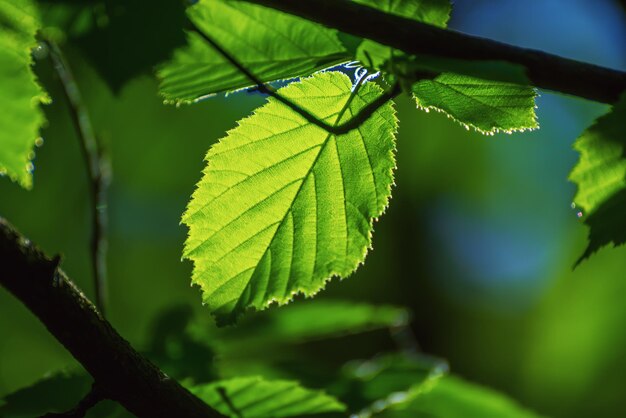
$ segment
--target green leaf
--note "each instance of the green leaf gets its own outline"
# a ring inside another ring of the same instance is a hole
[[[581,215],[586,215],[585,222],[590,228],[589,245],[579,261],[589,256],[606,244],[612,243],[616,246],[626,242],[626,221],[624,217],[626,210],[626,126],[626,94],[622,94],[618,102],[609,113],[601,117],[576,140],[574,147],[580,154],[579,162],[568,177],[579,187],[572,206],[581,210]]]
[[[26,188],[32,188],[32,165],[31,161],[34,157],[33,149],[39,135],[39,131],[45,120],[39,105],[48,98],[37,82],[32,70],[31,49],[37,44],[35,37],[38,27],[38,22],[35,9],[31,2],[26,0],[0,0],[0,90],[1,94],[0,99],[0,175],[6,175]]]
[[[536,92],[532,87],[496,81],[491,81],[450,73],[444,73],[431,80],[420,80],[412,86],[412,91],[418,106],[426,111],[431,110],[443,112],[456,121],[467,127],[471,127],[482,133],[510,132],[536,129],[538,126],[534,112]]]
[[[71,42],[80,49],[81,55],[91,63],[115,93],[119,93],[124,85],[130,80],[144,74],[151,74],[155,66],[168,59],[176,48],[183,47],[186,41],[183,28],[186,23],[185,1],[177,0],[162,0],[157,3],[148,3],[144,0],[102,0],[95,2],[68,0],[72,4],[81,4],[87,7],[89,13],[81,18],[86,20],[83,25],[76,28],[66,27],[61,29],[73,31],[78,37]],[[60,0],[50,0],[57,4]]]
[[[429,24],[443,28],[447,26],[451,10],[450,0],[353,0],[354,2],[378,9],[387,13]],[[405,53],[371,40],[365,39],[358,48],[356,57],[358,60],[375,69],[384,69],[391,70],[391,68],[385,68],[387,63],[394,55],[399,54],[405,57]]]
[[[62,413],[75,407],[91,389],[93,379],[84,371],[77,372],[61,371],[49,375],[29,386],[9,394],[0,400],[0,417],[7,418],[39,417],[49,413]],[[89,417],[95,418],[102,417],[110,418],[114,416],[112,412],[118,409],[116,404],[103,402],[89,412]]]
[[[396,120],[392,104],[386,104],[357,129],[340,136],[330,135],[278,101],[272,99],[245,120],[207,153],[208,165],[181,221],[190,227],[183,256],[194,261],[193,282],[203,288],[204,301],[220,323],[232,322],[247,308],[265,309],[271,302],[288,303],[299,291],[308,297],[317,293],[333,275],[346,277],[362,262],[370,244],[373,220],[382,214],[388,203],[393,178]],[[349,77],[337,71],[318,74],[279,90],[282,94],[327,123],[333,124],[351,119],[361,109],[381,95],[382,89],[373,83],[365,83],[354,95]]]
[[[266,82],[309,75],[315,71],[349,60],[350,56],[338,39],[336,31],[299,18],[260,6],[238,1],[222,0],[203,0],[188,9],[189,17],[201,31],[209,35],[247,69],[260,79]],[[254,84],[200,36],[194,32],[188,32],[188,46],[175,51],[172,60],[159,68],[157,75],[161,79],[160,90],[167,102],[192,102],[208,95],[250,87]]]
[[[445,28],[449,19],[451,10],[451,5],[449,0],[351,0],[357,3],[378,9],[386,13],[416,20],[425,23],[443,28]]]
[[[358,360],[351,361],[343,367],[340,380],[331,389],[333,394],[347,403],[351,410],[358,411],[363,415],[385,408],[397,401],[399,393],[405,393],[410,390],[415,391],[422,386],[431,384],[433,380],[438,379],[447,373],[448,365],[442,360],[415,353],[390,353],[377,356],[366,361]]]
[[[337,400],[321,391],[303,388],[297,382],[280,380],[265,380],[260,377],[240,377],[234,379],[219,381],[190,388],[191,392],[221,413],[233,417],[260,418],[274,418],[309,415],[330,412],[340,412],[345,410],[345,406]]]
[[[366,39],[357,49],[357,59],[369,67],[385,71],[390,78],[397,77],[406,89],[412,84],[411,90],[419,108],[444,112],[454,120],[467,127],[472,127],[483,133],[523,131],[538,128],[534,111],[536,92],[532,87],[528,87],[526,78],[520,68],[495,62],[485,63],[470,63],[460,60],[455,60],[410,56],[402,52]],[[367,0],[353,0],[396,15],[441,27],[446,27],[450,12],[450,4],[448,0],[421,0],[405,1]],[[445,72],[433,79],[415,80],[416,73],[420,71],[439,75],[442,68],[447,70],[454,69],[464,74],[476,72],[480,74],[489,75],[497,74],[498,78],[519,83],[502,82]]]
[[[434,381],[429,385],[422,385],[408,393],[405,400],[396,403],[375,416],[387,418],[413,418],[420,417],[443,418],[465,418],[469,417],[492,418],[538,418],[536,414],[525,409],[509,398],[492,390],[465,381],[455,376],[446,376]]]
[[[230,343],[234,346],[256,346],[264,344],[275,344],[298,343],[356,334],[372,330],[402,326],[408,323],[409,315],[406,309],[387,305],[378,306],[348,301],[326,300],[315,300],[292,305],[280,310],[273,310],[248,318],[240,323],[237,327],[223,329],[220,338],[223,342]]]

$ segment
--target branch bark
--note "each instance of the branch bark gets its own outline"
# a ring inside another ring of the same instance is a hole
[[[380,11],[351,1],[341,0],[243,0],[252,3],[259,4],[302,17],[356,36],[370,39],[401,50],[409,54],[422,55],[477,61],[505,61],[523,66],[531,83],[536,87],[576,96],[604,103],[615,103],[622,92],[626,91],[626,72],[611,69],[562,57],[544,52],[515,46],[450,30],[446,30],[409,19],[384,13]]]
[[[175,417],[198,418],[223,417],[197,398],[133,349],[128,342],[121,337],[58,266],[59,258],[49,259],[27,239],[20,234],[4,219],[0,218],[0,283],[29,309],[84,367],[93,377],[103,398],[115,400],[139,418],[170,418]]]

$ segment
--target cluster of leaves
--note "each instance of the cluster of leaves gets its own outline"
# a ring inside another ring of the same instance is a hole
[[[393,184],[395,137],[398,125],[392,100],[380,101],[397,86],[414,98],[417,109],[441,111],[459,124],[486,134],[531,130],[538,127],[534,111],[536,92],[523,77],[523,69],[504,63],[471,64],[409,55],[369,40],[356,38],[291,15],[242,1],[202,0],[186,10],[192,28],[165,49],[181,44],[156,71],[165,103],[192,104],[209,96],[254,87],[260,82],[287,84],[278,90],[268,85],[269,99],[206,153],[207,166],[181,221],[190,228],[183,255],[194,262],[192,281],[202,289],[204,302],[219,324],[233,324],[247,309],[263,310],[273,303],[286,304],[298,293],[312,297],[334,276],[347,277],[362,263],[371,244],[373,223],[387,209]],[[254,327],[209,332],[210,327],[179,325],[175,353],[165,344],[151,352],[160,365],[170,365],[198,396],[226,415],[252,417],[287,416],[348,411],[366,416],[459,416],[458,410],[472,416],[533,416],[497,395],[444,374],[438,362],[398,353],[351,365],[322,383],[331,395],[305,388],[290,380],[233,375],[197,365],[213,359],[216,350],[225,365],[245,340],[253,347],[261,343],[283,346],[360,330],[402,326],[407,316],[396,308],[319,303],[253,317]],[[0,171],[26,188],[31,187],[33,150],[44,119],[38,105],[47,98],[31,70],[40,18],[31,0],[0,1],[0,86],[4,96],[0,104]],[[624,127],[626,96],[582,135],[575,145],[582,157],[570,177],[580,187],[575,200],[591,230],[586,257],[607,243],[621,244],[626,241],[626,227],[621,215],[626,204],[626,164]],[[138,2],[105,1],[79,24],[75,18],[86,13],[80,6],[63,4],[66,9],[42,2],[46,25],[53,20],[79,37],[78,45],[88,44],[92,31],[105,31],[108,47],[115,46]],[[379,10],[445,28],[451,9],[448,0],[352,0]],[[138,59],[108,79],[114,87],[164,58],[161,50],[132,55]],[[84,386],[85,377],[59,374],[39,384],[45,386],[71,381]],[[19,411],[20,393],[7,397],[0,412]],[[353,128],[341,133],[332,129],[359,118],[367,110],[375,110]],[[183,14],[172,13],[175,32],[182,35]],[[230,364],[258,361],[242,355]],[[476,76],[492,71],[490,79]]]
[[[393,181],[396,121],[392,102],[385,103],[374,114],[350,132],[336,135],[310,121],[293,107],[274,97],[209,150],[206,158],[208,165],[182,219],[190,229],[183,256],[194,261],[193,281],[203,289],[203,299],[219,323],[233,323],[246,308],[264,309],[271,303],[286,304],[296,294],[315,295],[332,276],[346,277],[362,262],[371,242],[372,223],[387,207]],[[275,93],[329,126],[338,126],[358,116],[360,111],[382,96],[386,84],[400,83],[415,98],[418,108],[439,110],[465,125],[487,133],[537,128],[534,111],[534,88],[451,73],[437,74],[414,58],[369,40],[343,42],[339,32],[302,19],[245,2],[203,1],[189,8],[189,16],[196,29],[188,33],[189,45],[174,52],[173,58],[157,70],[163,96],[169,103],[191,103],[221,92],[230,92],[256,85],[256,81],[240,71],[234,60],[264,83],[301,77]],[[366,5],[438,26],[445,26],[451,9],[447,0],[430,1],[361,1]],[[318,71],[342,63],[352,63],[356,59],[368,68],[357,68],[354,83],[340,68]],[[384,79],[373,80],[366,71],[383,71]],[[226,56],[219,49],[227,50],[232,57]]]
[[[391,306],[374,306],[349,302],[308,301],[279,310],[272,310],[246,319],[236,328],[215,328],[205,321],[192,319],[188,309],[179,308],[165,314],[155,324],[147,355],[164,367],[168,375],[178,379],[200,398],[226,416],[252,418],[304,416],[334,417],[347,416],[391,418],[428,416],[445,417],[475,416],[532,418],[537,416],[523,409],[507,398],[492,391],[448,374],[446,362],[407,351],[390,351],[366,360],[350,360],[340,367],[326,363],[325,359],[310,353],[325,345],[331,349],[359,338],[368,338],[372,333],[403,329],[408,325],[409,316],[405,310]],[[84,372],[66,371],[48,376],[34,385],[6,396],[0,403],[0,415],[7,418],[42,415],[51,412],[62,412],[72,407],[89,389],[90,379]],[[88,417],[130,417],[128,413],[114,403],[104,402],[89,412]],[[316,318],[327,318],[330,311],[334,319],[318,324]],[[240,370],[255,371],[256,375],[241,375]],[[323,391],[309,387],[325,387]]]

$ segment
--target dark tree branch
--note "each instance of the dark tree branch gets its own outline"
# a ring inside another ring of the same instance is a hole
[[[89,115],[72,72],[59,47],[54,41],[47,40],[51,58],[62,85],[64,94],[69,105],[71,117],[77,131],[81,150],[90,182],[91,202],[91,220],[92,224],[90,250],[91,256],[92,273],[94,282],[96,305],[101,313],[105,314],[107,296],[106,257],[107,241],[106,237],[107,211],[106,207],[108,186],[110,182],[110,168],[109,161],[105,158],[94,134]]]
[[[619,71],[553,55],[541,51],[523,48],[450,30],[446,30],[409,19],[388,14],[352,1],[340,0],[243,0],[269,7],[305,18],[359,37],[368,38],[411,54],[477,61],[505,61],[523,66],[531,83],[536,87],[576,96],[604,103],[613,103],[617,101],[621,93],[626,90],[626,72]]]
[[[84,367],[91,374],[103,398],[114,400],[140,418],[210,418],[223,416],[196,397],[138,353],[111,326],[77,287],[72,283],[58,266],[59,258],[52,260],[46,256],[7,222],[0,217],[0,283],[29,309]]]
[[[75,407],[70,410],[63,413],[48,413],[40,418],[84,418],[88,411],[104,399],[102,393],[98,390],[96,385],[94,384],[89,392]]]
[[[289,99],[283,96],[275,89],[271,86],[265,83],[257,77],[212,38],[190,22],[191,30],[198,34],[203,40],[209,44],[229,62],[250,80],[260,92],[267,94],[279,101],[293,110],[309,122],[325,130],[330,134],[339,135],[345,134],[353,130],[358,128],[381,107],[401,93],[400,85],[396,83],[385,91],[375,100],[369,103],[349,120],[340,124],[330,125],[321,120]]]

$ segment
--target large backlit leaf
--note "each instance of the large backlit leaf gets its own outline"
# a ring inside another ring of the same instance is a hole
[[[310,415],[331,412],[340,412],[345,410],[345,406],[337,400],[321,391],[303,388],[297,382],[280,380],[265,380],[259,377],[242,377],[229,380],[219,381],[204,385],[196,386],[189,388],[194,394],[221,413],[233,417],[260,418],[275,418]]]
[[[586,216],[585,221],[590,227],[589,245],[581,259],[586,258],[601,247],[609,243],[616,245],[626,242],[626,165],[626,94],[622,94],[620,101],[614,107],[611,112],[600,118],[578,138],[575,144],[575,149],[581,154],[578,163],[570,175],[570,180],[577,184],[578,190],[573,204]]]
[[[39,130],[44,121],[44,117],[39,105],[46,97],[31,70],[32,60],[30,51],[36,45],[35,34],[38,28],[38,23],[34,6],[28,0],[0,0],[0,169],[0,174],[6,175],[26,188],[32,187],[32,165],[31,161],[34,156],[33,148],[39,135]]]
[[[210,36],[258,78],[264,81],[271,81],[309,75],[313,72],[350,59],[348,53],[339,41],[335,31],[293,16],[260,6],[238,1],[226,0],[204,0],[189,8],[188,15],[198,28]],[[189,45],[174,52],[173,58],[159,69],[158,75],[161,80],[160,90],[166,100],[176,102],[188,102],[211,94],[236,90],[254,85],[250,79],[229,62],[197,33],[188,32]]]
[[[202,287],[204,301],[220,322],[231,322],[248,307],[263,309],[273,302],[285,304],[299,291],[308,296],[317,293],[332,276],[346,277],[361,263],[370,244],[373,220],[382,214],[388,202],[393,178],[396,120],[392,104],[386,104],[357,129],[340,136],[330,135],[323,129],[311,123],[280,102],[272,99],[245,120],[207,153],[208,165],[182,220],[190,228],[185,246],[184,256],[194,261],[193,282]],[[282,94],[327,123],[349,120],[363,107],[377,98],[383,92],[376,84],[366,83],[353,95],[350,79],[342,73],[328,72],[318,74],[279,90]]]
[[[431,80],[422,80],[412,85],[412,92],[419,107],[428,110],[442,111],[455,120],[466,126],[472,127],[481,132],[486,133],[521,131],[538,128],[534,110],[536,93],[532,87],[502,82],[485,80],[452,73],[444,73]]]

